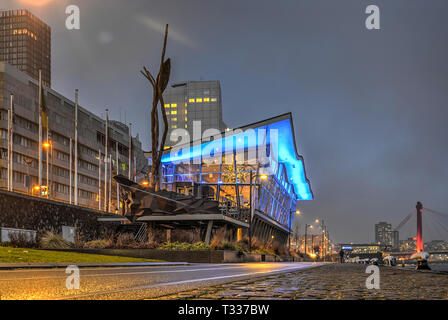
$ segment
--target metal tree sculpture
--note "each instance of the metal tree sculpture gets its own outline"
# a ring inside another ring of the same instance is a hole
[[[168,122],[166,112],[164,105],[163,93],[169,83],[171,65],[169,57],[166,61],[165,56],[168,32],[168,25],[167,23],[165,30],[164,42],[163,47],[160,68],[156,80],[144,65],[141,72],[151,84],[153,88],[153,99],[151,115],[151,127],[152,149],[152,160],[151,175],[149,187],[150,187],[157,191],[159,187],[160,175],[160,166],[168,130]],[[160,142],[159,119],[158,104],[160,101],[160,107],[163,119],[163,132]]]

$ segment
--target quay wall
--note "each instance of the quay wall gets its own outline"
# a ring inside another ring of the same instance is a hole
[[[37,232],[38,238],[48,231],[61,235],[63,226],[74,227],[78,236],[87,241],[92,240],[104,232],[109,232],[114,231],[119,223],[113,222],[98,222],[97,217],[104,216],[104,212],[45,199],[29,196],[17,193],[0,190],[0,227],[33,230]]]

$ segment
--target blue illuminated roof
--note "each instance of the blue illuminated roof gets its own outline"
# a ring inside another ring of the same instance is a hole
[[[283,115],[262,121],[258,122],[254,124],[239,128],[244,131],[248,129],[252,129],[256,132],[257,140],[244,139],[244,143],[236,144],[235,149],[256,147],[258,144],[258,137],[261,129],[265,129],[267,133],[266,136],[269,136],[269,132],[273,129],[277,130],[278,136],[278,154],[274,157],[285,166],[287,174],[288,182],[294,186],[294,190],[298,200],[313,200],[313,195],[309,181],[306,176],[306,174],[303,157],[298,154],[296,145],[291,113],[288,113]],[[168,163],[200,157],[204,150],[208,150],[213,149],[220,152],[225,149],[226,142],[230,139],[239,140],[239,136],[244,137],[244,133],[236,133],[236,134],[218,139],[211,142],[206,142],[201,144],[196,147],[188,147],[179,152],[177,155],[172,155],[168,152],[162,156],[162,163]],[[210,143],[213,143],[213,147],[211,147]]]

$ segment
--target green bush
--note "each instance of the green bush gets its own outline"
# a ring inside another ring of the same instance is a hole
[[[73,244],[63,239],[61,235],[55,235],[54,233],[50,232],[46,232],[46,234],[41,238],[40,242],[40,246],[41,248],[50,249],[68,249],[74,246],[73,245]]]
[[[236,244],[232,242],[224,240],[225,241],[222,241],[218,248],[220,248],[222,250],[229,250],[236,251]]]
[[[276,256],[277,254],[272,250],[265,248],[259,248],[261,249],[256,249],[251,252],[254,253],[268,255],[272,255]]]
[[[210,246],[202,242],[198,242],[191,244],[189,243],[174,242],[170,243],[165,243],[159,246],[157,249],[162,250],[174,250],[185,251],[204,250],[210,250]]]

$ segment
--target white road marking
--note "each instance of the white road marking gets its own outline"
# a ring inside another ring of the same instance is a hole
[[[264,271],[245,273],[238,274],[225,276],[219,276],[206,278],[185,280],[181,281],[160,283],[156,284],[142,286],[138,287],[126,288],[121,289],[102,292],[98,292],[79,295],[60,297],[62,298],[55,298],[56,300],[67,299],[75,299],[92,296],[99,295],[104,295],[118,293],[128,291],[142,290],[154,288],[164,286],[171,286],[190,283],[205,281],[217,280],[231,278],[245,277],[247,276],[265,274],[265,275],[285,272],[295,270],[302,270],[300,269],[315,267],[321,264],[311,263],[304,265],[288,268],[283,268],[275,270],[268,271]]]
[[[211,268],[191,269],[175,270],[171,270],[149,271],[129,272],[113,273],[109,273],[87,274],[82,274],[81,277],[93,277],[112,276],[129,275],[148,274],[161,273],[159,274],[168,273],[190,272],[203,271],[218,270],[235,269],[239,266],[233,266],[234,267],[216,268]],[[0,281],[9,281],[30,280],[42,280],[55,279],[66,278],[66,276],[52,276],[50,277],[44,277],[22,278],[0,279]],[[62,269],[57,271],[63,272],[66,269]]]

